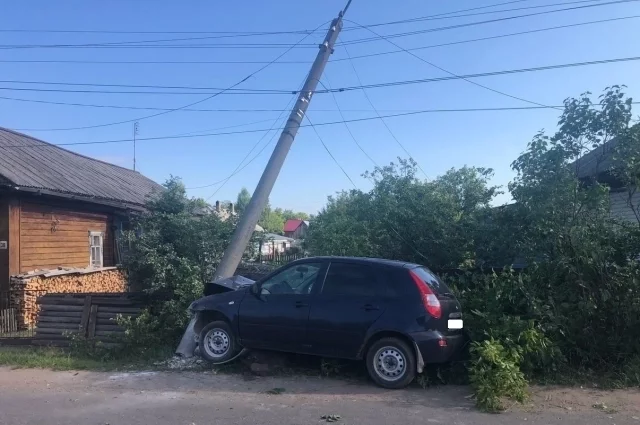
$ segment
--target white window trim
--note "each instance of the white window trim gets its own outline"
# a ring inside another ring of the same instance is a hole
[[[104,265],[104,232],[93,231],[89,231],[89,267],[98,268],[102,268]],[[93,238],[97,236],[100,238],[100,261],[99,266],[94,265],[93,258],[92,259],[93,248],[96,247],[93,243]]]

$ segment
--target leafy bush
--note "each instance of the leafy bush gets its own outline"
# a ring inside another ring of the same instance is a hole
[[[462,302],[466,329],[473,341],[468,371],[480,406],[488,410],[500,410],[502,396],[510,394],[521,400],[526,379],[546,381],[562,380],[567,370],[603,375],[613,383],[636,385],[638,381],[640,358],[640,200],[640,124],[632,123],[631,99],[624,96],[622,85],[607,88],[594,105],[589,93],[565,100],[555,135],[539,132],[511,165],[516,174],[507,187],[515,203],[496,208],[491,205],[500,188],[489,186],[490,170],[473,167],[452,170],[431,181],[418,180],[416,163],[405,161],[367,173],[373,184],[371,191],[349,191],[330,198],[312,226],[307,242],[313,254],[385,257],[425,264],[435,269],[463,269],[469,272],[444,277]],[[615,190],[630,210],[631,222],[612,216],[610,194]],[[516,272],[508,267],[516,262],[528,265],[524,271]]]
[[[148,310],[136,320],[120,320],[126,330],[125,340],[126,350],[140,353],[161,345],[176,345],[189,319],[187,309],[192,301],[202,296],[205,283],[209,282],[218,263],[229,241],[235,225],[235,216],[223,221],[215,214],[208,213],[208,207],[204,201],[187,197],[184,186],[178,179],[172,178],[165,185],[166,190],[148,202],[146,212],[133,218],[132,229],[127,234],[129,249],[124,262],[131,284],[131,290],[147,293],[150,304]]]
[[[491,412],[498,412],[504,410],[503,399],[508,398],[522,403],[527,397],[527,382],[519,366],[522,359],[522,350],[517,347],[507,348],[493,338],[482,342],[474,342],[471,349],[474,358],[471,363],[470,370],[470,380],[475,392],[476,402],[479,408]]]

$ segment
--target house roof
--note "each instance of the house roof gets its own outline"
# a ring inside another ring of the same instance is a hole
[[[284,232],[294,232],[303,222],[303,220],[295,219],[290,219],[285,222],[284,227]]]
[[[273,233],[265,233],[264,236],[266,240],[281,241],[285,241],[292,242],[295,240],[294,239],[284,236]]]
[[[613,165],[613,149],[617,146],[619,139],[615,138],[590,151],[573,163],[575,165],[578,178],[582,179],[588,177],[594,177],[606,171],[610,171]]]
[[[113,201],[126,204],[142,206],[148,196],[155,192],[162,190],[161,186],[138,172],[78,154],[27,135],[0,127],[0,186],[8,186],[18,190],[30,189],[77,196],[92,201]]]

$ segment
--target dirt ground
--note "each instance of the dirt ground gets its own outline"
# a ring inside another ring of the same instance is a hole
[[[0,367],[0,424],[28,425],[133,425],[137,424],[184,425],[222,424],[297,425],[327,423],[321,417],[325,415],[341,415],[338,424],[447,424],[452,425],[487,424],[633,424],[640,425],[640,391],[604,391],[576,388],[534,388],[531,403],[525,406],[515,406],[506,413],[495,415],[480,413],[474,407],[467,387],[445,386],[425,390],[418,388],[394,391],[383,390],[363,381],[352,382],[335,379],[299,376],[291,377],[256,377],[216,374],[209,372],[148,372],[126,373],[64,372],[28,369],[18,371]]]

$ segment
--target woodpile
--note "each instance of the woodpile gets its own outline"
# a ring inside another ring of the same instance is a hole
[[[50,293],[64,294],[71,293],[121,293],[126,291],[127,281],[124,273],[116,268],[106,268],[102,269],[74,269],[40,270],[12,277],[10,281],[10,300],[11,306],[16,312],[18,329],[30,329],[35,325],[39,310],[38,299],[43,296]]]
[[[38,305],[40,309],[37,320],[36,332],[33,345],[43,345],[68,346],[71,334],[79,334],[82,338],[94,339],[107,344],[117,343],[117,337],[121,337],[124,333],[124,329],[118,325],[116,319],[120,314],[124,317],[135,317],[140,314],[143,304],[141,300],[136,294],[128,293],[118,294],[49,294],[38,298]]]

